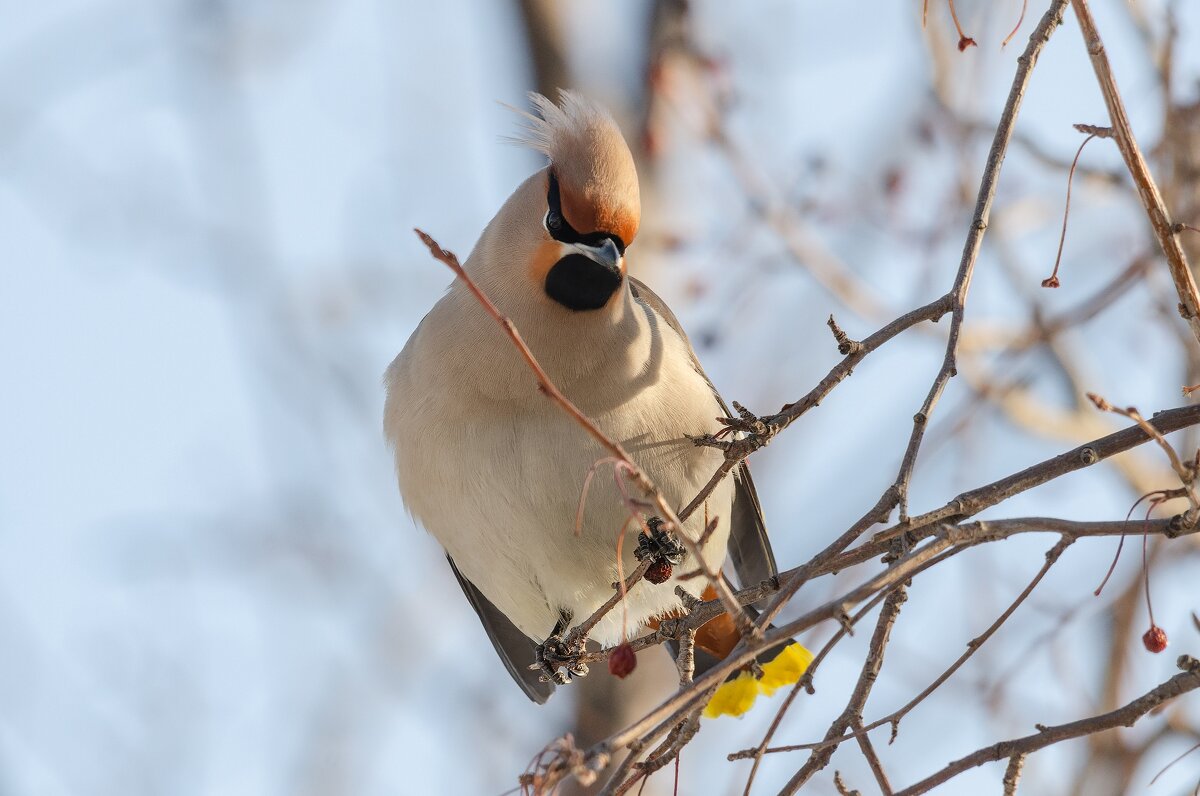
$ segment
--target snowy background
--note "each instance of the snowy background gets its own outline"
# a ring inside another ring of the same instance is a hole
[[[498,794],[512,787],[532,755],[575,721],[570,690],[542,709],[527,702],[495,658],[433,541],[410,522],[399,499],[381,429],[382,371],[450,280],[410,232],[419,225],[464,257],[492,213],[539,160],[501,140],[535,80],[518,3],[279,0],[0,0],[0,794]],[[763,413],[805,393],[839,358],[823,323],[831,312],[854,338],[945,291],[955,274],[988,144],[1020,51],[1046,4],[1033,0],[1020,34],[1002,50],[1021,3],[958,0],[960,18],[981,46],[959,55],[944,3],[933,1],[925,32],[919,3],[693,2],[690,34],[712,63],[664,67],[652,80],[659,97],[647,122],[647,2],[563,3],[564,39],[575,86],[612,107],[639,153],[646,215],[630,264],[673,304],[721,391]],[[1151,247],[1145,216],[1125,182],[1104,178],[1122,164],[1111,142],[1093,141],[1080,162],[1059,292],[1037,288],[1054,260],[1068,163],[1081,139],[1070,123],[1108,120],[1071,12],[1034,73],[968,304],[968,360],[938,410],[912,487],[914,513],[1117,427],[1116,420],[1077,409],[1078,386],[1149,412],[1181,404],[1179,385],[1189,382],[1186,327],[1159,311],[1172,294],[1161,257],[1110,311],[1057,337],[1056,347],[1000,356],[996,346],[1030,321],[1032,306],[1051,316],[1078,305]],[[1173,639],[1169,655],[1151,656],[1137,644],[1145,620],[1114,644],[1113,602],[1138,582],[1136,546],[1101,599],[1091,597],[1116,544],[1080,541],[987,648],[903,724],[896,746],[879,745],[894,785],[905,786],[978,746],[1104,710],[1109,686],[1119,705],[1172,675],[1176,653],[1200,651],[1195,629],[1197,545],[1178,542],[1155,572],[1155,615]],[[916,410],[941,361],[945,323],[898,339],[752,462],[781,564],[799,564],[860,516],[893,478]],[[916,580],[866,719],[894,710],[943,670],[1028,582],[1054,538],[1024,537],[965,554]],[[1149,448],[1026,494],[989,513],[1119,520],[1144,488],[1171,485],[1161,457]],[[1164,2],[1093,3],[1137,134],[1147,143],[1161,137],[1164,100],[1140,17],[1161,37]],[[741,793],[748,767],[723,756],[757,742],[774,712],[768,700],[746,719],[711,722],[683,755],[681,793]],[[1131,793],[1183,794],[1200,778],[1200,756],[1188,758],[1147,790],[1150,777],[1199,738],[1200,700],[1119,734],[1128,746],[1156,739],[1129,777]],[[826,661],[815,695],[792,710],[776,741],[816,741],[844,704],[869,633],[859,633]],[[1103,750],[1083,740],[1031,757],[1023,786],[1030,793],[1107,792]],[[1200,98],[1200,3],[1180,2],[1171,92],[1178,103]],[[830,794],[834,767],[867,793],[874,787],[857,750],[847,745],[810,790]],[[785,754],[767,760],[754,792],[773,793],[804,759]],[[1001,765],[966,774],[940,793],[999,792]],[[814,277],[825,260],[852,280],[846,291]],[[796,598],[797,611],[833,593],[827,578]],[[981,383],[1012,385],[1001,399],[981,397]],[[719,112],[722,143],[705,127]],[[1130,653],[1114,675],[1114,648]]]

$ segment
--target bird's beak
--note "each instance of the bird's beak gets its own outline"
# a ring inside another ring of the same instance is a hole
[[[606,237],[600,245],[596,246],[578,243],[572,245],[580,253],[619,276],[623,276],[623,267],[622,255],[613,240]]]

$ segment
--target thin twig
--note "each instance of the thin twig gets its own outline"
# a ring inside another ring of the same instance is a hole
[[[604,616],[623,600],[628,591],[640,582],[651,565],[653,561],[647,560],[641,562],[625,580],[617,585],[612,596],[590,616],[582,622],[573,627],[566,641],[569,646],[586,638],[598,622]]]
[[[1087,393],[1087,397],[1098,409],[1120,415],[1134,421],[1145,432],[1150,435],[1167,456],[1173,469],[1181,482],[1194,512],[1200,514],[1200,501],[1194,489],[1194,482],[1197,474],[1194,469],[1184,464],[1174,449],[1157,429],[1145,420],[1135,407],[1122,408],[1114,406],[1102,397],[1094,393]]]
[[[537,379],[539,391],[547,395],[580,425],[602,447],[609,451],[614,458],[632,465],[632,461],[621,445],[606,435],[594,422],[559,391],[542,368],[510,319],[504,316],[462,267],[454,253],[442,248],[436,240],[420,229],[413,230],[429,249],[433,257],[449,267],[466,286],[490,316],[494,318],[514,344]]]
[[[948,0],[949,7],[954,25],[960,38],[957,46],[960,52],[965,51],[969,46],[978,46],[974,39],[966,36],[959,21],[956,11],[954,0]]]
[[[1119,543],[1112,562],[1104,577],[1098,587],[1093,592],[1094,596],[1099,597],[1115,571],[1122,552],[1126,534],[1122,532]],[[1124,525],[1128,525],[1133,512],[1142,501],[1155,496],[1160,496],[1167,493],[1161,490],[1148,493],[1139,497],[1137,501],[1130,508],[1124,521]],[[1183,496],[1183,491],[1181,488],[1178,495],[1172,496]]]
[[[913,429],[895,484],[899,509],[899,522],[904,523],[908,518],[908,488],[929,418],[947,383],[957,372],[956,354],[965,311],[965,304],[975,266],[989,222],[1000,171],[1015,127],[1015,122],[1034,68],[1042,50],[1065,14],[1067,0],[1053,0],[1031,35],[1027,47],[1018,60],[1018,65],[987,159],[980,185],[973,217],[954,284],[950,292],[952,303],[952,319],[943,363],[921,408],[914,417]]]
[[[911,311],[892,321],[861,341],[849,341],[858,343],[815,387],[797,401],[784,405],[778,413],[760,418],[763,428],[761,432],[736,440],[717,439],[714,434],[694,439],[697,444],[721,448],[727,458],[696,496],[679,514],[685,519],[699,506],[725,477],[749,454],[765,446],[771,439],[825,399],[837,385],[847,378],[864,358],[902,332],[924,321],[935,321],[951,310],[951,296],[945,295]]]
[[[1064,214],[1058,247],[1051,276],[1041,282],[1041,286],[1045,288],[1056,288],[1060,286],[1060,282],[1057,276],[1061,262],[1068,222],[1073,177],[1081,155],[1085,147],[1098,134],[1092,133],[1086,137],[1079,147],[1068,171],[1066,196],[1064,206]]]
[[[855,789],[849,788],[843,781],[840,771],[835,771],[833,780],[835,788],[837,789],[839,796],[861,796],[861,792]]]
[[[1002,48],[1007,46],[1017,33],[1023,23],[1027,10],[1028,0],[1022,0],[1022,8],[1017,23],[1002,43]]]
[[[1192,753],[1200,750],[1200,743],[1197,743],[1168,763],[1151,779],[1149,785],[1153,786],[1158,779],[1169,769]]]

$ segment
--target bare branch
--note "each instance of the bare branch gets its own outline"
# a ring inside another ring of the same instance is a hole
[[[955,761],[933,775],[895,794],[895,796],[916,796],[932,789],[965,771],[983,764],[1019,755],[1026,755],[1053,744],[1123,726],[1132,726],[1146,714],[1168,701],[1200,687],[1200,661],[1185,655],[1179,658],[1178,665],[1182,672],[1117,710],[1066,724],[1054,726],[1041,726],[1037,733],[986,747]]]
[[[989,221],[1000,172],[1014,128],[1016,119],[1034,67],[1042,50],[1065,14],[1066,0],[1054,0],[1031,35],[1025,51],[1018,59],[1018,66],[988,156],[978,193],[974,215],[953,287],[950,292],[952,303],[952,319],[943,364],[921,408],[914,417],[914,426],[895,484],[900,523],[908,521],[907,493],[919,449],[931,414],[948,382],[957,372],[956,354],[965,311],[965,304],[975,265]]]
[[[752,756],[754,761],[744,791],[744,796],[750,796],[750,792],[765,751],[791,705],[802,690],[813,693],[812,682],[821,664],[832,649],[846,636],[850,634],[852,628],[880,602],[886,597],[887,592],[881,592],[862,606],[859,610],[848,622],[844,622],[816,655],[804,674],[792,688],[777,712],[762,740],[756,748],[728,755],[728,760],[732,761]]]
[[[1102,93],[1109,112],[1115,139],[1135,184],[1156,236],[1164,252],[1180,303],[1180,313],[1189,324],[1196,339],[1200,342],[1200,294],[1185,253],[1178,239],[1168,210],[1135,138],[1101,39],[1090,10],[1087,0],[1071,0]]]
[[[861,724],[863,709],[882,668],[885,651],[894,624],[907,597],[907,590],[902,584],[890,593],[884,604],[869,646],[867,656],[848,704],[841,714],[831,725],[826,734],[826,740],[839,739],[848,728]],[[809,759],[781,790],[781,796],[794,794],[816,773],[826,766],[838,746],[835,742],[823,748],[814,751]],[[881,770],[876,776],[882,776]]]
[[[1022,753],[1011,756],[1003,778],[1004,796],[1016,796],[1019,780],[1023,770],[1026,754]]]
[[[967,643],[967,650],[927,687],[901,708],[882,718],[864,726],[860,722],[856,731],[843,737],[827,735],[826,739],[818,743],[785,746],[767,749],[766,753],[774,753],[807,749],[832,751],[839,743],[856,738],[862,739],[872,730],[888,724],[892,724],[892,737],[894,741],[901,719],[949,679],[1010,617],[1032,592],[1074,539],[1065,535],[1057,544],[1046,553],[1045,563],[1027,586],[998,618],[984,632]]]
[[[1194,512],[1200,513],[1200,502],[1194,490],[1194,482],[1197,474],[1194,467],[1186,466],[1173,448],[1165,439],[1162,434],[1145,420],[1135,407],[1122,408],[1114,406],[1102,397],[1094,393],[1088,393],[1087,396],[1098,409],[1114,413],[1132,420],[1152,438],[1164,452],[1176,474],[1179,478]]]
[[[882,796],[892,796],[892,787],[872,742],[866,732],[862,732],[862,724],[860,720],[851,727],[856,731],[856,738],[861,750],[879,785]]]
[[[911,519],[907,525],[897,525],[875,534],[874,541],[884,541],[906,534],[915,534],[920,529],[955,518],[962,520],[1013,496],[1065,474],[1084,468],[1149,440],[1152,436],[1140,427],[1134,426],[1092,441],[995,482],[962,494],[940,508]],[[1161,434],[1166,434],[1200,422],[1200,406],[1186,406],[1157,413],[1147,422]]]

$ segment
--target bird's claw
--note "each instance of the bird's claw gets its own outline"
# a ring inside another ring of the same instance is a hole
[[[711,447],[719,449],[723,451],[728,450],[732,444],[731,440],[721,439],[717,434],[705,434],[701,435],[684,435],[698,447]]]
[[[776,433],[776,429],[734,400],[732,404],[738,416],[715,418],[724,427],[714,434],[687,436],[697,446],[718,448],[728,456],[739,459],[765,446]]]
[[[751,412],[737,401],[733,401],[732,405],[739,417],[719,419],[722,424],[731,430],[759,436],[767,436],[770,432],[768,425],[758,416]]]
[[[663,528],[664,521],[657,517],[651,517],[646,521],[651,533],[647,535],[644,531],[639,533],[637,547],[634,552],[635,558],[639,561],[664,561],[674,566],[680,564],[686,554],[686,549],[674,536]]]
[[[541,672],[540,681],[566,685],[574,678],[580,678],[586,676],[589,670],[587,664],[579,660],[583,652],[582,643],[569,643],[561,634],[555,633],[550,636],[541,644],[537,646],[535,653],[535,663],[530,665],[528,669]]]

